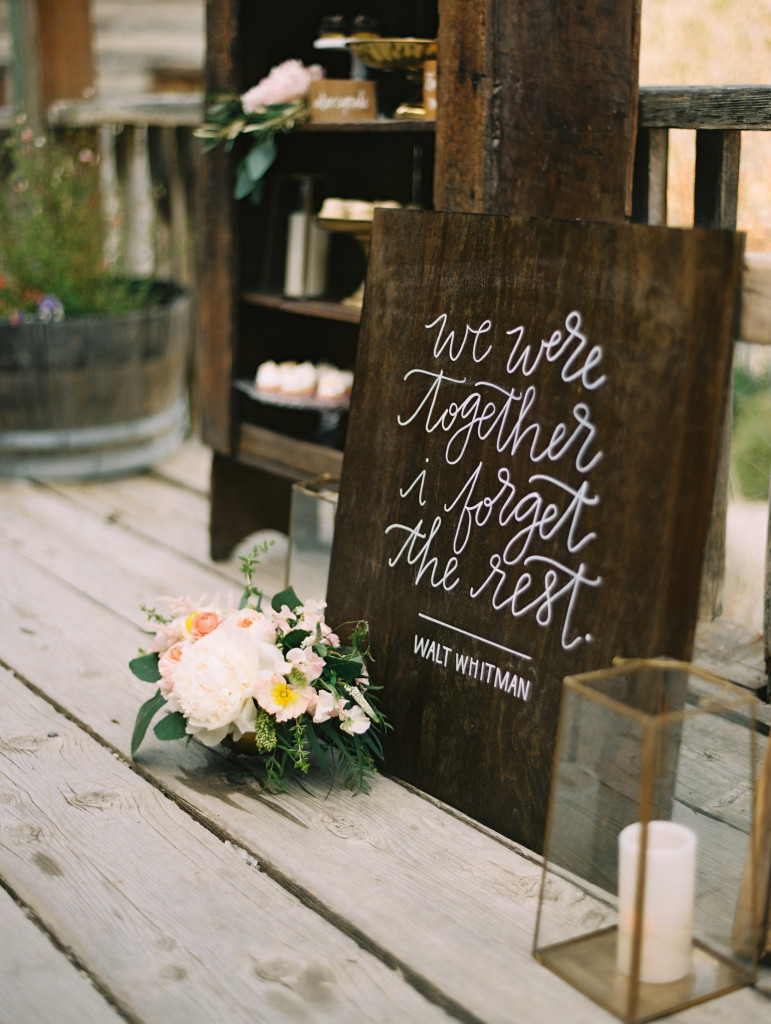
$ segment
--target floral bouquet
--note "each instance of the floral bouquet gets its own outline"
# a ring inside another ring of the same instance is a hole
[[[157,692],[139,709],[130,747],[134,756],[157,712],[166,711],[153,730],[161,741],[195,737],[207,746],[223,745],[263,758],[267,788],[276,791],[287,789],[282,780],[286,772],[307,774],[313,755],[333,774],[340,766],[344,788],[367,792],[369,777],[375,772],[375,757],[382,758],[381,734],[390,727],[377,707],[376,687],[370,683],[366,666],[369,630],[366,622],[356,622],[346,646],[324,621],[323,604],[313,601],[302,603],[290,587],[274,597],[269,610],[262,610],[263,594],[253,583],[252,573],[266,544],[241,559],[246,583],[239,609],[228,611],[203,602],[173,601],[169,618],[144,607],[155,629],[152,645],[129,663],[134,674],[143,681],[160,683]]]
[[[308,120],[310,113],[307,98],[311,82],[321,79],[324,73],[320,65],[304,66],[299,60],[290,59],[272,68],[268,75],[244,94],[221,97],[208,111],[208,120],[193,132],[195,136],[204,140],[206,152],[223,142],[229,153],[239,135],[250,135],[252,146],[237,165],[234,198],[239,199],[249,196],[257,204],[262,200],[263,184],[262,179],[275,160],[277,153],[275,138],[276,132],[289,132],[296,124]]]

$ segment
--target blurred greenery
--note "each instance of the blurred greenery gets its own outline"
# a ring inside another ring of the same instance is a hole
[[[771,370],[761,374],[754,374],[740,366],[734,369],[733,392],[733,431],[731,455],[731,476],[734,493],[748,500],[767,500],[769,496],[769,481],[771,477]]]

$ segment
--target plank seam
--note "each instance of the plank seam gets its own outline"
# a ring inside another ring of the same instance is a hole
[[[114,995],[87,966],[70,947],[64,945],[55,933],[50,929],[33,908],[20,897],[4,878],[0,877],[0,886],[21,910],[35,927],[46,937],[51,944],[79,973],[87,978],[95,990],[116,1013],[129,1024],[142,1024],[142,1020],[129,1012],[117,999]]]
[[[401,976],[405,982],[428,1001],[462,1024],[486,1024],[483,1020],[447,995],[437,986],[384,947],[370,939],[360,928],[327,905],[257,852],[246,847],[225,828],[207,816],[196,806],[172,791],[146,769],[125,754],[2,659],[0,665],[31,692],[50,706],[65,719],[86,734],[114,756],[124,765],[190,816],[195,822],[229,847],[248,864],[263,873],[299,902],[353,941],[364,951]],[[136,1018],[126,1017],[134,1024]],[[22,904],[12,892],[13,899]]]

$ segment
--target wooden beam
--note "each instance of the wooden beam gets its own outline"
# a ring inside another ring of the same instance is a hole
[[[33,128],[38,132],[44,128],[48,106],[55,100],[82,98],[91,94],[94,87],[94,71],[90,0],[12,0],[12,24],[14,52],[14,104],[25,111]]]
[[[38,43],[39,47],[42,101],[46,107],[56,99],[84,97],[92,93],[94,88],[94,68],[91,17],[91,0],[36,0],[38,12]]]
[[[617,221],[631,213],[632,160],[637,118],[640,0],[589,0],[579,5],[563,0],[547,0],[534,6],[517,0],[492,0],[470,5],[459,0],[439,0],[437,145],[434,201],[437,209]]]

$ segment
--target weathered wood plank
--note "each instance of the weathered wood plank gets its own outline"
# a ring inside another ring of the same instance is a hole
[[[723,129],[771,129],[771,87],[766,85],[748,86],[690,86],[642,87],[639,91],[639,122],[641,127],[692,129],[706,128]]]
[[[262,1016],[273,1021],[381,1021],[447,1021],[446,1013],[421,998],[403,979],[279,887],[258,868],[204,828],[6,672],[1,672],[4,700],[0,714],[3,737],[0,777],[5,799],[0,806],[0,867],[4,880],[91,972],[124,1012],[149,1024],[176,1019],[205,1022],[224,1018],[245,1024]]]
[[[171,457],[155,465],[151,473],[153,477],[174,482],[192,492],[208,498],[212,454],[211,449],[203,444],[195,437],[190,437]]]
[[[447,0],[440,5],[438,48],[439,69],[434,202],[436,209],[619,221],[629,213],[634,139],[636,130],[640,0],[589,0],[579,6],[567,4],[470,4]]]
[[[147,621],[140,605],[152,606],[157,598],[170,595],[188,595],[195,600],[207,594],[211,601],[218,595],[225,603],[229,594],[237,601],[240,593],[240,579],[234,566],[228,571],[205,567],[164,546],[157,546],[148,560],[146,542],[114,521],[68,501],[66,496],[24,480],[7,484],[6,494],[13,499],[3,503],[2,534],[6,543],[72,588],[85,593],[142,628]],[[280,590],[283,586],[283,572],[281,578],[271,580]],[[79,544],[73,545],[72,538],[80,533]]]
[[[305,793],[295,786],[285,797],[260,796],[254,784],[235,774],[243,766],[197,744],[159,744],[150,738],[140,760],[141,771],[260,861],[262,868],[313,905],[322,907],[350,934],[361,937],[387,961],[419,975],[415,983],[442,993],[466,1009],[460,1019],[510,1022],[512,1004],[528,1005],[529,1020],[568,1018],[580,1024],[612,1019],[534,963],[530,955],[540,877],[538,859],[521,855],[517,847],[385,778],[379,779],[370,797],[356,797],[334,790],[326,800],[327,779],[314,774]],[[149,689],[129,676],[121,664],[132,651],[134,632],[97,605],[70,593],[54,580],[43,607],[35,600],[46,575],[24,564],[12,550],[0,557],[0,590],[4,623],[3,659],[125,756],[134,713]],[[769,1004],[747,991],[727,997],[736,1013],[761,1021]],[[593,908],[566,899],[564,911],[570,920],[579,920]],[[331,876],[346,880],[339,886],[328,884]],[[451,941],[436,943],[436,935],[451,936]]]
[[[211,566],[207,539],[208,505],[203,497],[164,483],[146,475],[115,480],[106,488],[92,482],[52,485],[53,489],[79,505],[140,534],[157,545],[166,547],[200,564]],[[218,563],[218,569],[237,579],[239,562],[238,553],[249,549],[254,541],[268,538],[276,541],[264,563],[265,575],[282,581],[278,589],[282,587],[287,542],[285,537],[275,532],[261,532],[257,537],[251,536],[244,538],[234,554]]]
[[[196,127],[203,121],[204,107],[203,95],[188,93],[171,94],[165,93],[157,96],[144,95],[133,99],[101,101],[97,99],[84,101],[61,100],[52,104],[48,111],[48,123],[56,127],[86,127],[107,125],[132,125],[138,127],[152,126],[167,127],[181,126]]]
[[[58,1024],[117,1024],[125,1019],[99,994],[85,974],[74,965],[29,918],[7,893],[0,889],[0,948],[3,952],[0,964],[0,1024],[21,1024],[54,1021]]]

